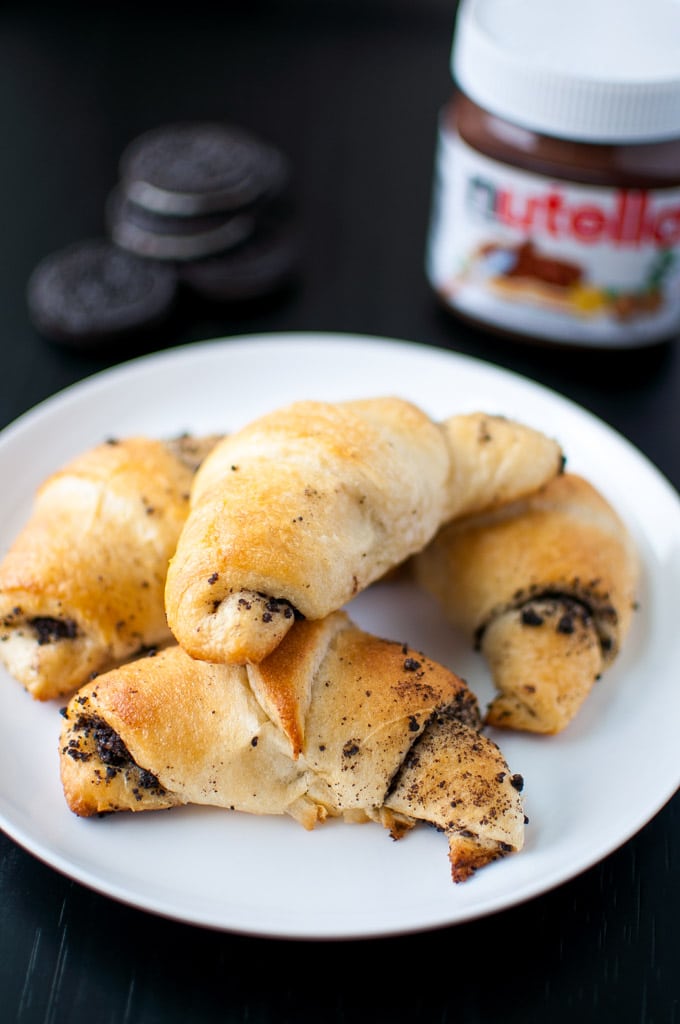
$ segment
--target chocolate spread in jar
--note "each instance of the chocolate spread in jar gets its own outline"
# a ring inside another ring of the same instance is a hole
[[[591,0],[570,0],[568,15],[551,23],[540,17],[542,0],[519,0],[509,8],[502,0],[462,0],[451,59],[457,92],[441,114],[435,191],[427,254],[427,275],[438,296],[451,311],[481,324],[527,340],[615,348],[642,346],[674,338],[680,333],[680,69],[671,42],[680,36],[680,5],[674,0],[655,0],[643,6],[636,0],[598,0],[601,19],[586,19]],[[557,52],[550,48],[558,32],[562,44]],[[566,53],[563,64],[555,53]]]

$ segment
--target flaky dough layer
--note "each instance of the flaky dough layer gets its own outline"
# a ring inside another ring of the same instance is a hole
[[[336,403],[298,402],[264,416],[225,438],[205,461],[196,475],[190,512],[169,569],[165,597],[168,620],[175,638],[193,657],[225,663],[258,662],[272,651],[291,627],[296,616],[317,620],[340,608],[368,586],[424,547],[447,519],[529,492],[560,471],[564,462],[559,444],[538,432],[503,418],[474,413],[437,423],[410,402],[393,396]]]
[[[68,705],[60,742],[61,778],[69,808],[83,816],[118,810],[148,810],[193,803],[257,814],[289,814],[309,830],[329,817],[343,817],[349,822],[379,821],[398,839],[421,820],[447,834],[453,879],[461,882],[477,868],[523,846],[524,824],[519,777],[513,776],[498,747],[481,734],[478,702],[459,676],[404,645],[379,638],[360,630],[342,611],[318,622],[297,622],[272,657],[257,668],[196,661],[176,645],[116,669],[83,687]]]
[[[451,622],[475,638],[488,662],[500,693],[488,709],[487,722],[496,726],[550,733],[558,732],[571,721],[602,671],[615,659],[628,632],[635,607],[640,565],[631,534],[612,506],[590,482],[577,474],[565,473],[527,497],[482,514],[465,517],[446,525],[413,562],[415,580],[438,599]]]
[[[113,665],[144,648],[170,638],[164,607],[164,591],[167,566],[189,510],[189,496],[196,466],[216,439],[181,438],[167,443],[146,437],[133,437],[101,444],[84,452],[47,479],[37,492],[29,518],[0,564],[0,657],[10,673],[37,699],[45,700],[70,693],[96,672]]]

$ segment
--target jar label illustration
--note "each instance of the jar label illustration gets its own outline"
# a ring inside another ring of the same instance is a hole
[[[489,158],[468,146],[455,132],[441,128],[439,136],[435,185],[427,258],[427,276],[440,297],[455,310],[496,327],[510,329],[535,338],[545,337],[584,344],[638,345],[653,342],[680,328],[680,188],[644,189],[582,185],[521,170]]]

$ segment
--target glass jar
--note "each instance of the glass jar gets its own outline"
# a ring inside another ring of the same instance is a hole
[[[525,340],[595,347],[636,347],[665,341],[680,334],[680,62],[676,53],[680,34],[680,2],[669,0],[574,0],[558,6],[547,0],[462,0],[457,19],[451,63],[456,90],[440,116],[435,185],[425,268],[432,287],[448,309],[480,325]]]

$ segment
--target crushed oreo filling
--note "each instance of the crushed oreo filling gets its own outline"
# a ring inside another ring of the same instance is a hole
[[[282,614],[285,619],[289,619],[295,615],[295,611],[291,604],[286,600],[272,597],[268,597],[266,603],[262,618],[264,622],[271,622],[274,616]]]
[[[607,630],[607,626],[616,623],[617,615],[615,608],[609,603],[596,599],[593,603],[589,602],[585,594],[578,596],[556,590],[541,591],[536,589],[535,593],[520,589],[514,596],[514,607],[518,610],[522,625],[530,627],[541,627],[551,616],[551,611],[546,605],[552,605],[552,612],[561,611],[554,626],[557,632],[566,635],[574,633],[579,626],[586,627],[595,626],[603,652],[606,653],[612,649],[613,641]],[[480,651],[483,638],[488,622],[484,622],[476,630],[474,636],[474,648]],[[543,607],[536,607],[542,603]]]
[[[77,637],[78,631],[76,621],[69,619],[64,620],[46,616],[40,616],[29,619],[29,624],[36,633],[39,647],[63,639],[73,639]]]
[[[111,779],[121,770],[134,771],[136,784],[139,788],[161,795],[165,792],[157,777],[151,772],[140,767],[133,759],[121,737],[106,723],[98,717],[81,716],[74,725],[74,731],[81,732],[91,737],[97,754],[107,770],[107,779]],[[75,752],[76,748],[69,743],[68,755],[76,759],[88,759]]]

